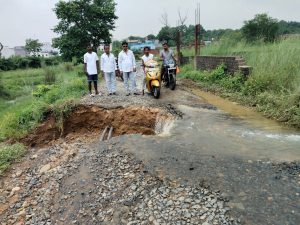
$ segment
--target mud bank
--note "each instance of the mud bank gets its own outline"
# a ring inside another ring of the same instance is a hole
[[[52,114],[39,126],[32,132],[22,139],[22,142],[26,145],[31,147],[44,146],[59,138],[70,137],[79,137],[85,135],[89,135],[95,137],[100,136],[103,129],[107,126],[113,127],[114,129],[113,137],[129,134],[133,134],[154,135],[157,122],[160,121],[160,126],[162,121],[170,119],[171,116],[157,108],[141,107],[131,107],[125,108],[121,107],[114,109],[107,109],[95,106],[86,106],[82,105],[77,107],[71,112],[61,118],[57,118]]]

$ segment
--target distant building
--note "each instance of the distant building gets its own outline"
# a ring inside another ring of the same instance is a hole
[[[155,41],[146,41],[143,43],[129,43],[129,48],[134,51],[137,50],[143,50],[144,48],[144,47],[148,46],[146,47],[150,47],[151,50],[155,50],[156,48],[156,46]]]
[[[32,53],[29,55],[38,55],[36,56],[47,58],[58,54],[60,52],[57,49],[53,48],[51,43],[47,42],[41,44],[43,44],[42,48],[41,46],[41,51],[36,54]]]
[[[101,44],[98,48],[98,52],[99,51],[103,52],[104,50],[104,48],[105,44]],[[112,50],[112,44],[110,44],[110,50]]]
[[[8,58],[14,56],[15,54],[14,48],[11,48],[7,46],[4,46],[2,51],[1,52],[1,56],[5,58]]]
[[[28,55],[26,51],[24,46],[16,46],[15,48],[14,46],[14,53],[15,51],[14,55],[16,56],[19,56],[24,57]]]
[[[4,47],[1,53],[2,57],[7,58],[14,56],[19,56],[23,57],[29,54],[26,53],[25,47],[22,46],[18,46],[11,48],[7,46],[4,46]]]
[[[127,43],[130,45],[131,44],[137,44],[143,42],[139,40],[131,40],[127,39]]]
[[[51,43],[47,42],[45,42],[41,48],[41,52],[38,53],[38,56],[48,58],[46,57],[50,57],[58,54],[59,53],[58,49],[53,48]]]

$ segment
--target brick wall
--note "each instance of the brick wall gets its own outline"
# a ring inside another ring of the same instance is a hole
[[[236,57],[229,57],[211,56],[197,56],[196,59],[196,68],[200,70],[211,70],[216,69],[219,65],[223,64],[226,66],[227,70],[228,73],[233,74],[237,71],[239,70],[239,61],[236,60]]]
[[[181,61],[181,64],[186,64],[191,63],[199,70],[212,70],[216,69],[219,65],[223,64],[226,66],[228,74],[233,74],[236,72],[241,72],[246,76],[250,75],[251,67],[245,65],[245,61],[241,57],[229,56],[197,56],[195,60],[195,57],[183,57]]]

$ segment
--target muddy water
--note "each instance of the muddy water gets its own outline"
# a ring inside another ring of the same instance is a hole
[[[244,122],[253,127],[260,128],[270,131],[288,133],[294,132],[296,131],[292,128],[283,126],[284,125],[280,123],[270,119],[268,119],[261,114],[257,112],[250,108],[245,107],[238,104],[229,100],[225,99],[215,95],[208,92],[203,91],[199,89],[193,89],[192,92],[193,93],[197,96],[204,99],[208,103],[213,105],[224,112],[242,119],[244,119]]]
[[[195,149],[204,153],[208,153],[239,156],[243,158],[262,159],[269,159],[279,161],[289,161],[300,160],[300,132],[287,128],[276,122],[265,118],[258,113],[248,108],[240,106],[227,100],[221,98],[199,90],[193,90],[194,94],[204,99],[207,103],[215,105],[218,109],[216,110],[209,110],[198,107],[191,107],[192,103],[179,105],[176,107],[186,115],[182,119],[175,122],[173,129],[169,129],[169,134],[175,138],[179,138],[193,145]],[[197,101],[194,101],[194,105],[197,105]]]

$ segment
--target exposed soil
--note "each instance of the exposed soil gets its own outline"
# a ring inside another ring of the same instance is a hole
[[[166,119],[170,116],[165,113],[161,110],[156,108],[140,107],[132,107],[124,108],[120,107],[115,109],[107,109],[95,106],[86,106],[82,105],[77,107],[70,113],[63,118],[62,127],[59,126],[59,122],[54,115],[50,115],[44,122],[31,133],[22,140],[26,145],[32,147],[43,146],[61,137],[67,137],[71,138],[78,137],[85,135],[90,135],[94,137],[101,134],[106,126],[111,126],[114,128],[113,137],[128,134],[132,134],[155,135],[155,126],[157,121]]]

